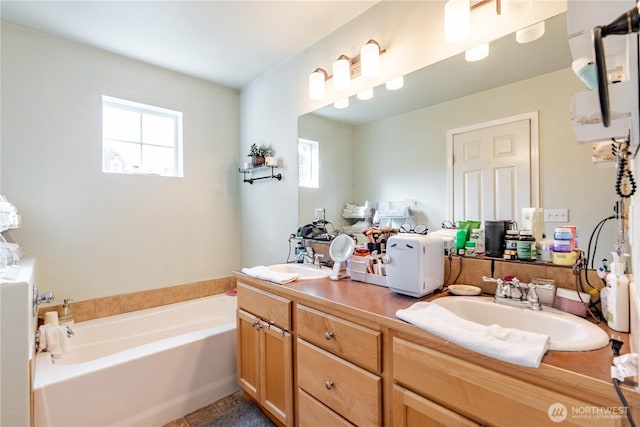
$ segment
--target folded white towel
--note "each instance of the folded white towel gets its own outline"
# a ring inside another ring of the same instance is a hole
[[[54,357],[59,357],[68,351],[69,345],[69,340],[66,326],[61,326],[43,325],[39,327],[40,335],[38,348],[41,352],[45,350],[53,354]]]
[[[280,272],[274,271],[265,266],[258,266],[250,268],[242,268],[241,272],[249,276],[281,284],[289,283],[294,281],[298,279],[299,275],[295,273]]]
[[[478,353],[507,362],[528,367],[539,367],[542,358],[548,347],[549,337],[546,335],[493,325],[487,326],[460,318],[448,310],[436,304],[427,302],[418,302],[405,309],[401,309],[396,312],[397,317],[446,340]]]

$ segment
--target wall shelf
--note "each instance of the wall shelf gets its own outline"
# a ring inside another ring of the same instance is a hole
[[[278,166],[259,166],[250,168],[238,169],[239,173],[243,173],[243,182],[251,184],[255,181],[266,179],[275,179],[279,181],[282,180],[282,174],[273,172],[279,168]],[[255,177],[253,176],[256,172],[259,176]]]

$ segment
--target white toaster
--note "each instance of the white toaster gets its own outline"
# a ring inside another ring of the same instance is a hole
[[[386,265],[387,283],[390,290],[396,293],[417,297],[421,297],[431,293],[443,285],[444,281],[444,271],[443,240],[439,237],[427,235],[411,234],[399,234],[389,238],[386,248]]]

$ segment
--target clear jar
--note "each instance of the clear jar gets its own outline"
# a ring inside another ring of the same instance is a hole
[[[513,260],[517,259],[517,246],[519,239],[519,230],[506,230],[503,258],[507,260]]]
[[[517,243],[517,259],[524,261],[532,261],[536,260],[536,242],[533,236],[531,231],[524,230],[520,233],[520,237]]]
[[[475,252],[478,256],[485,253],[485,247],[484,230],[482,229],[474,229],[471,231],[471,235],[470,240],[474,242],[475,242],[476,248]]]
[[[536,243],[536,250],[537,248],[536,256],[538,261],[547,262],[551,262],[552,260],[553,240],[542,240]]]

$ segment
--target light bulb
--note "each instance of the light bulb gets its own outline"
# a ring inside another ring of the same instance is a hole
[[[368,100],[372,98],[373,98],[373,88],[369,88],[362,91],[357,94],[357,98],[360,100]]]
[[[334,88],[337,90],[341,90],[348,89],[350,85],[350,59],[344,55],[342,55],[333,63],[333,72]]]
[[[318,68],[313,72],[309,76],[309,96],[311,100],[322,100],[325,95],[325,90],[326,72],[322,69]]]
[[[468,37],[470,32],[470,0],[450,0],[445,4],[444,13],[445,40],[448,42],[456,42],[461,41]]]
[[[403,76],[401,76],[386,82],[385,86],[387,90],[396,90],[402,88],[404,85],[404,81]]]
[[[485,43],[465,51],[465,60],[468,62],[472,62],[479,61],[487,57],[489,53],[489,43]]]
[[[362,46],[360,51],[361,69],[361,75],[366,78],[375,77],[380,73],[380,46],[375,40],[369,40],[366,44]]]
[[[337,109],[343,109],[348,107],[349,105],[349,100],[348,98],[344,98],[339,100],[334,103],[334,107]]]
[[[522,29],[516,32],[516,41],[519,43],[528,43],[534,41],[538,39],[544,35],[545,31],[545,23],[546,22],[542,21],[538,23]]]

